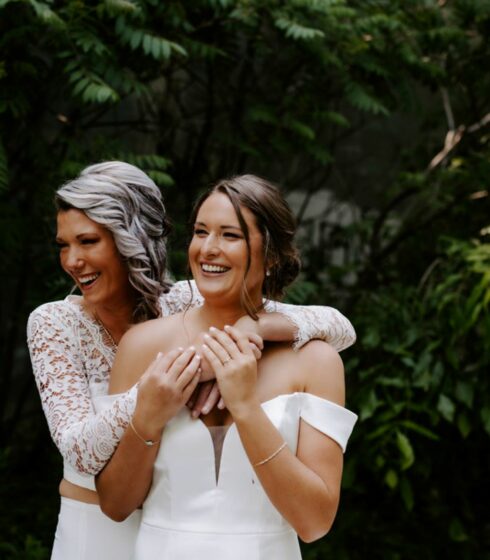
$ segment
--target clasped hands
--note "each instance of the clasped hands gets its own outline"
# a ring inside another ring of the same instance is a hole
[[[220,408],[226,407],[232,414],[254,398],[257,375],[257,360],[260,359],[263,346],[262,338],[249,328],[256,322],[245,316],[233,327],[227,326],[222,330],[211,328],[208,333],[202,333],[195,345],[185,349],[179,348],[164,354],[159,354],[141,378],[138,390],[138,401],[134,416],[140,425],[146,425],[145,435],[152,439],[159,439],[162,427],[186,405],[191,409],[194,417],[208,413],[217,403]],[[245,333],[241,328],[245,325],[249,327]]]

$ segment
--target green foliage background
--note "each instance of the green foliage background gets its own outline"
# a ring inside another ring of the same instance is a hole
[[[281,184],[297,212],[304,265],[302,276],[288,294],[292,302],[335,305],[351,318],[359,336],[356,346],[345,352],[349,408],[359,412],[360,420],[347,451],[341,509],[331,534],[304,549],[305,559],[469,559],[490,557],[490,518],[481,496],[489,472],[490,398],[488,375],[490,360],[490,227],[488,187],[490,172],[490,45],[490,2],[486,0],[354,0],[194,0],[189,2],[148,0],[0,0],[0,269],[3,285],[1,298],[0,457],[0,557],[8,559],[48,559],[58,505],[56,489],[61,463],[47,432],[33,382],[24,340],[27,313],[40,303],[65,296],[69,285],[59,271],[53,239],[53,190],[89,163],[106,159],[124,159],[143,167],[161,187],[176,225],[172,245],[172,268],[177,277],[185,273],[185,218],[198,191],[221,176],[247,171],[261,174]]]

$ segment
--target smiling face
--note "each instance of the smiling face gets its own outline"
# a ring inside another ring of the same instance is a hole
[[[115,306],[126,304],[134,298],[134,291],[129,282],[127,267],[118,251],[111,233],[106,228],[90,219],[81,211],[74,209],[57,212],[57,232],[56,241],[60,248],[60,262],[63,270],[73,278],[83,295],[84,301],[92,306]]]
[[[194,233],[188,251],[190,267],[199,290],[206,300],[237,307],[241,305],[241,295],[244,281],[250,298],[256,307],[261,306],[264,275],[263,242],[254,217],[250,210],[241,206],[242,215],[249,229],[250,257],[250,267],[247,273],[248,252],[247,243],[235,210],[228,196],[220,192],[215,192],[206,199],[199,209],[194,225]]]

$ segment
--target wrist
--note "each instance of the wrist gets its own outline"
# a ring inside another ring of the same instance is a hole
[[[133,422],[133,420],[131,417],[129,424],[129,425],[133,432],[136,437],[147,447],[152,447],[160,443],[160,439],[148,438],[148,439],[141,434],[136,428]]]
[[[153,421],[148,420],[136,409],[130,421],[132,430],[142,439],[155,442],[160,440],[163,429],[166,423],[156,423]]]
[[[257,417],[257,413],[261,410],[261,405],[259,400],[255,396],[245,401],[241,401],[241,402],[231,406],[227,406],[227,407],[231,414],[235,423],[238,425],[242,425],[248,423],[252,419]]]
[[[258,334],[265,340],[272,342],[285,341],[289,342],[295,340],[296,332],[296,326],[284,315],[277,312],[265,312],[260,314],[257,323]]]

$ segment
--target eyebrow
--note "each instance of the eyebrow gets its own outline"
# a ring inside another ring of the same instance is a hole
[[[82,232],[77,235],[76,238],[79,239],[82,237],[87,236],[96,235],[100,235],[96,232],[92,231],[93,232],[87,231],[86,232]],[[55,240],[56,242],[64,240],[63,239],[63,237],[56,235]]]
[[[221,224],[220,229],[234,229],[240,231],[242,231],[240,227],[239,226],[227,225],[222,225]],[[206,224],[204,222],[200,222],[196,221],[194,225],[195,226],[205,226],[206,228]]]

